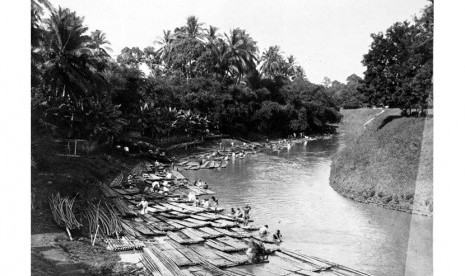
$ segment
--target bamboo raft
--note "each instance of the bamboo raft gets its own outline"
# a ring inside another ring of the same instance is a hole
[[[141,262],[151,275],[186,276],[212,275],[249,276],[250,272],[242,268],[243,265],[251,265],[263,275],[303,275],[314,276],[320,274],[331,276],[370,276],[370,275],[341,265],[279,247],[274,244],[269,236],[262,237],[257,234],[258,227],[253,225],[245,227],[240,224],[244,220],[220,213],[224,208],[206,208],[194,206],[184,199],[188,190],[200,194],[211,194],[215,192],[190,185],[185,186],[184,182],[173,181],[169,184],[179,190],[178,194],[161,195],[157,194],[152,197],[146,192],[120,188],[125,178],[121,172],[108,184],[98,185],[102,193],[108,199],[105,205],[111,212],[101,211],[102,217],[98,218],[101,223],[121,220],[119,227],[107,227],[98,231],[102,236],[116,234],[116,239],[107,236],[104,240],[107,244],[108,250],[118,251],[141,250]],[[271,252],[270,261],[264,260],[259,261],[267,264],[258,266],[252,264],[245,252],[250,247],[245,239],[254,238],[266,243],[265,248]],[[201,164],[189,160],[182,164],[186,167],[198,166],[203,169],[223,167],[228,162],[220,157],[211,159]],[[160,179],[166,179],[165,175],[152,165],[141,162],[130,171],[136,175],[155,173]],[[142,195],[149,200],[148,214],[142,215],[135,212],[134,205],[138,204]],[[173,179],[184,179],[181,173],[172,170]],[[224,157],[232,153],[224,152]],[[118,225],[116,222],[107,225]]]

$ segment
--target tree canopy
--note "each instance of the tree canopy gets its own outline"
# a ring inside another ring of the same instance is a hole
[[[257,43],[246,30],[237,27],[223,34],[215,27],[204,23],[194,16],[189,16],[184,24],[172,30],[167,30],[150,45],[143,49],[127,46],[114,59],[111,55],[112,51],[110,42],[102,30],[88,30],[83,18],[67,8],[55,8],[45,0],[33,0],[31,17],[32,53],[32,99],[33,125],[47,127],[61,137],[97,140],[120,135],[125,127],[136,127],[143,130],[145,135],[153,138],[177,135],[200,135],[208,130],[241,135],[256,133],[263,135],[283,136],[295,132],[311,133],[325,131],[328,124],[336,122],[341,118],[333,98],[328,97],[323,86],[310,83],[305,77],[305,72],[292,55],[285,57],[278,46],[273,46],[260,54]],[[146,66],[149,71],[148,76],[140,69]],[[49,15],[43,19],[45,9]]]
[[[365,94],[369,102],[374,105],[387,105],[401,108],[405,111],[415,109],[422,111],[428,106],[428,100],[432,98],[433,80],[433,29],[434,23],[433,2],[424,8],[420,17],[415,17],[412,23],[407,21],[395,23],[383,33],[372,34],[372,42],[368,53],[364,55],[362,63],[366,66],[364,85]]]

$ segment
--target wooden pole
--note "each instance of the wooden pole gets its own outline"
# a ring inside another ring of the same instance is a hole
[[[77,140],[75,140],[74,154],[75,156],[77,152],[76,153],[77,145]]]
[[[69,237],[71,241],[73,241],[70,231],[68,227],[66,227],[66,230]]]
[[[93,247],[95,244],[96,239],[98,232],[99,228],[99,224],[98,223],[96,230],[92,244]]]

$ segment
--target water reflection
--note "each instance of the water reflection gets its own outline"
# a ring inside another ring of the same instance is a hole
[[[227,168],[210,170],[186,171],[185,175],[192,180],[204,179],[216,192],[221,205],[228,210],[232,207],[243,207],[246,203],[252,207],[251,214],[257,224],[269,224],[272,231],[279,229],[283,232],[284,240],[283,246],[301,251],[307,254],[314,255],[347,265],[375,275],[432,275],[432,219],[353,202],[334,192],[328,183],[332,155],[343,146],[343,140],[332,139],[326,140],[309,141],[306,145],[298,144],[278,152],[262,153],[242,159],[231,160]]]

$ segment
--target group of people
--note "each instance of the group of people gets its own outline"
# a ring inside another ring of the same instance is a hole
[[[247,226],[249,222],[250,218],[250,214],[249,213],[251,209],[252,208],[248,205],[246,205],[243,209],[237,208],[237,210],[236,210],[233,208],[231,208],[231,212],[230,215],[234,217],[234,218],[238,220],[243,219],[243,222],[244,226]]]
[[[199,181],[195,181],[194,184],[196,186],[200,188],[207,189],[208,189],[208,185],[207,183],[202,181],[203,180],[197,180]]]
[[[273,242],[276,243],[281,243],[282,241],[282,235],[279,229],[272,235]],[[269,233],[268,225],[265,225],[260,228],[259,229],[259,235],[262,237],[264,237],[268,235]]]
[[[193,206],[206,208],[207,209],[213,209],[216,211],[219,205],[219,200],[213,196],[212,196],[210,201],[208,198],[205,198],[200,201],[199,200],[194,192],[190,192],[188,195],[188,201],[191,201]]]

